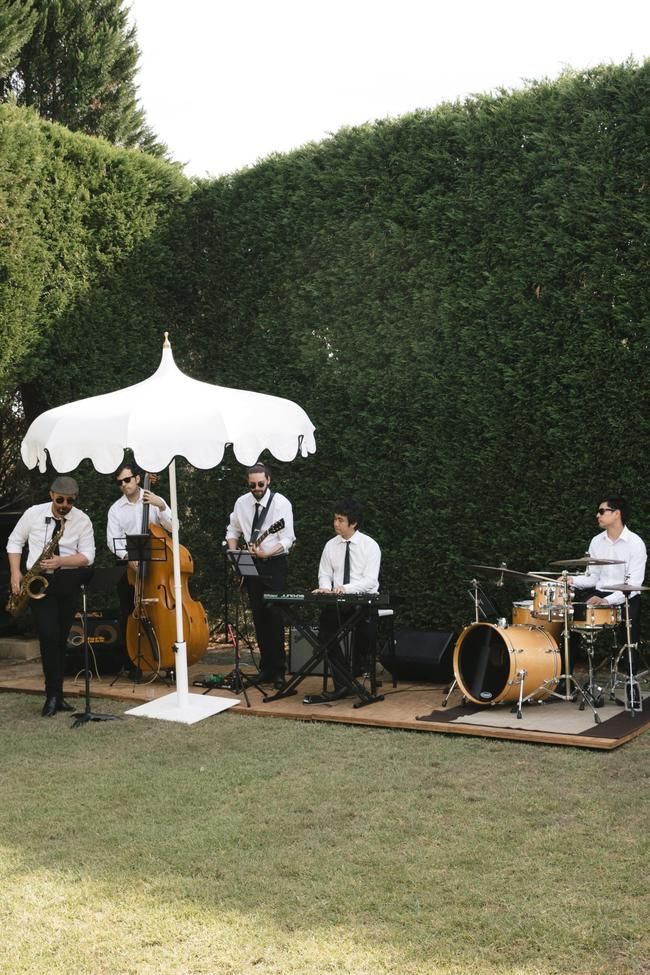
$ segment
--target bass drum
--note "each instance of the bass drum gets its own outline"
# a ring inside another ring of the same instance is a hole
[[[556,642],[551,634],[538,627],[519,626],[501,627],[488,623],[477,623],[464,628],[454,648],[453,665],[456,681],[464,696],[476,704],[489,704],[518,701],[520,691],[519,671],[526,671],[523,681],[523,698],[533,695],[536,700],[544,700],[557,686],[561,672],[561,656]]]

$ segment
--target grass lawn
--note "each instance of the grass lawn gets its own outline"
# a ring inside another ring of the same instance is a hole
[[[132,718],[71,729],[70,717],[40,718],[41,697],[0,693],[2,739],[0,909],[3,921],[0,972],[15,975],[192,975],[220,973],[323,975],[327,973],[429,975],[639,975],[650,972],[649,907],[647,870],[650,734],[646,734],[612,753],[421,733],[266,719],[226,713],[189,726]],[[93,710],[122,715],[127,705],[93,698]]]

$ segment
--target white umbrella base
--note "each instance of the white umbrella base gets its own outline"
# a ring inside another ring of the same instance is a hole
[[[240,703],[240,698],[228,698],[216,696],[189,694],[179,704],[179,695],[175,691],[165,696],[130,709],[124,714],[153,718],[187,724],[192,724],[233,707]]]

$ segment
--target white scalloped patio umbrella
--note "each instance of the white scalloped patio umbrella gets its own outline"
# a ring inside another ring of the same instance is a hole
[[[48,453],[57,473],[72,471],[87,457],[99,473],[111,474],[121,462],[126,448],[130,448],[139,467],[155,473],[167,467],[169,471],[177,635],[176,691],[128,712],[191,724],[236,702],[188,693],[187,650],[183,630],[175,458],[183,457],[196,468],[209,469],[221,463],[226,445],[231,444],[237,460],[244,465],[253,465],[265,449],[280,461],[288,461],[315,452],[314,427],[304,410],[293,402],[279,397],[213,385],[192,379],[177,369],[166,332],[161,361],[156,373],[140,383],[109,393],[76,401],[44,412],[31,425],[20,448],[26,467],[46,471]]]

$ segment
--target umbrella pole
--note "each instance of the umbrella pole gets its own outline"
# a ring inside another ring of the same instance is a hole
[[[172,518],[172,540],[174,585],[176,620],[176,686],[178,706],[182,709],[188,706],[189,692],[186,644],[184,640],[183,621],[182,587],[180,565],[179,524],[178,515],[175,459],[172,459],[168,469],[169,473],[170,495]]]

